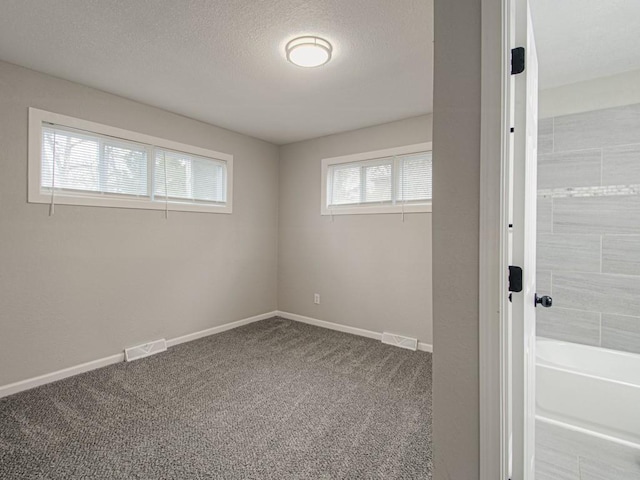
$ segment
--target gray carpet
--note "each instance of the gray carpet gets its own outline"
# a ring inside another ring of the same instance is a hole
[[[432,463],[431,434],[431,354],[391,347],[373,340],[274,318],[171,348],[167,352],[130,363],[121,363],[47,385],[0,400],[0,479],[422,479],[431,477]]]

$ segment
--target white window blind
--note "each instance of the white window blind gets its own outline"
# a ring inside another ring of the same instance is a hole
[[[29,119],[29,202],[50,203],[50,215],[54,211],[53,206],[58,203],[74,205],[109,206],[113,207],[231,213],[233,159],[230,155],[61,115],[30,108]]]
[[[329,197],[331,205],[347,205],[360,203],[361,199],[361,167],[357,165],[343,165],[330,168],[330,188],[331,193]]]
[[[157,148],[155,152],[154,172],[154,193],[156,197],[165,197],[165,185],[168,192],[169,199],[184,200],[190,200],[196,202],[206,202],[223,203],[226,197],[225,190],[226,181],[225,170],[225,162],[180,152]],[[167,177],[165,183],[165,170]]]
[[[398,192],[396,197],[396,201],[406,203],[411,202],[428,201],[432,199],[432,152],[424,152],[416,154],[400,157],[398,163],[399,168],[398,179]]]
[[[327,207],[334,207],[338,208],[351,206],[384,205],[422,204],[430,202],[432,198],[432,155],[430,151],[378,159],[367,160],[345,163],[337,163],[328,165],[326,175]]]
[[[382,160],[359,162],[334,165],[329,168],[330,205],[354,205],[372,203],[392,202],[393,168],[393,159],[382,159]]]
[[[147,152],[146,147],[123,141],[118,141],[93,134],[87,134],[54,127],[42,127],[42,154],[41,187],[47,189],[102,193],[139,196],[147,196]]]
[[[363,167],[364,179],[363,183],[364,187],[363,203],[369,203],[374,202],[378,203],[389,202],[392,200],[392,186],[393,182],[392,173],[393,166],[391,160],[386,160],[378,165],[368,165]]]

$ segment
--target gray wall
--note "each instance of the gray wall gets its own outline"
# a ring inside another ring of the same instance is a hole
[[[434,480],[473,480],[479,478],[479,297],[479,210],[480,190],[481,22],[481,0],[464,1],[435,0],[434,126],[433,131],[434,155],[433,264],[434,326],[434,340],[436,351],[433,360],[433,438],[435,469]]]
[[[554,308],[537,310],[537,335],[585,344],[640,353],[640,104],[548,118],[539,122],[538,190],[538,290],[553,295]]]
[[[276,309],[278,150],[277,146],[96,90],[5,63],[0,63],[0,229],[0,386],[120,352],[125,347],[161,337],[171,338]],[[27,204],[27,108],[31,106],[228,153],[234,155],[234,211],[232,215],[171,212],[167,221],[160,211],[84,207],[58,205],[54,217],[48,217],[48,205]]]
[[[0,63],[0,131],[2,175],[0,179],[0,265],[0,386],[117,353],[125,347],[161,337],[171,338],[277,309],[375,331],[389,330],[432,343],[431,306],[431,214],[406,214],[404,224],[399,214],[324,217],[320,217],[320,162],[321,158],[428,141],[432,138],[430,115],[286,146],[280,149],[270,144],[90,88],[5,63]],[[27,109],[31,106],[228,153],[234,155],[234,211],[233,215],[171,212],[168,221],[157,211],[57,205],[54,217],[48,217],[48,205],[26,203],[27,143]],[[321,293],[322,304],[313,305],[313,293]]]
[[[321,160],[325,158],[430,141],[432,124],[429,115],[283,146],[280,161],[280,190],[278,300],[279,310],[378,332],[386,331],[416,337],[421,341],[432,344],[431,243],[431,213],[406,214],[404,224],[400,214],[360,215],[336,215],[332,222],[330,216],[320,216]],[[313,305],[313,293],[321,294],[321,305]]]
[[[634,70],[615,75],[588,80],[541,91],[539,95],[539,118],[547,118],[603,109],[640,103],[640,70]]]

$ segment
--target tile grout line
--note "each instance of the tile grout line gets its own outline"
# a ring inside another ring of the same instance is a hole
[[[551,234],[555,233],[554,232],[554,198],[555,197],[551,196]],[[553,117],[552,120],[552,153],[555,153],[555,117]]]
[[[577,454],[577,460],[578,480],[582,480],[582,474],[581,455],[579,454]]]
[[[600,265],[600,269],[599,273],[603,274],[603,240],[604,234],[600,234],[599,238],[600,242],[600,250],[599,255]]]
[[[603,238],[604,234],[600,233],[600,273],[602,276],[603,272]],[[598,312],[599,314],[599,339],[598,346],[602,347],[602,312]],[[602,173],[601,174],[601,183],[602,181]],[[602,172],[602,168],[601,171]]]
[[[603,148],[601,148],[600,151],[600,186],[604,186],[603,181]]]
[[[551,209],[550,217],[551,217],[550,221],[551,225],[550,226],[551,234],[554,234],[554,198],[552,195],[550,198],[551,202],[551,206],[550,211]]]
[[[602,347],[602,312],[599,312],[599,341],[598,346]]]
[[[554,199],[552,195],[550,199],[551,201],[551,210],[550,221],[551,225],[550,226],[552,236],[554,232]],[[552,153],[555,153],[555,116],[552,119]],[[553,296],[553,281],[554,276],[552,268],[550,269],[550,295]]]
[[[577,148],[559,151],[552,151],[548,153],[542,153],[538,156],[552,156],[556,154],[560,155],[569,154],[579,153],[599,150],[603,147],[592,146],[594,147],[581,148]],[[632,144],[628,145],[621,145],[621,147],[630,146],[634,147],[637,144]],[[615,144],[615,146],[610,148],[616,148],[619,146]]]

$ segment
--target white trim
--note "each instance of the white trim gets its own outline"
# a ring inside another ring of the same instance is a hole
[[[73,376],[124,361],[125,357],[123,349],[123,352],[56,371],[5,385],[0,386],[0,398],[11,395]],[[277,316],[277,311],[270,312],[236,321],[204,330],[167,340],[166,343],[167,347],[171,347],[183,343],[195,340],[259,321]]]
[[[189,334],[173,338],[166,341],[167,348],[223,332],[256,322],[275,317],[281,317],[286,319],[314,325],[320,327],[375,339],[381,341],[382,337],[381,333],[320,320],[287,312],[277,311],[272,311],[221,325]],[[0,386],[0,398],[24,391],[83,373],[125,361],[125,356],[123,352],[35,377]],[[418,342],[418,350],[433,353],[433,345],[422,342]]]
[[[340,156],[326,158],[322,160],[329,165],[354,162],[404,155],[408,155],[428,151],[432,151],[432,142],[424,142],[422,143],[414,144],[372,151]]]
[[[218,205],[168,201],[168,210],[213,213],[232,214],[233,194],[233,155],[127,130],[30,107],[29,112],[28,143],[28,203],[51,203],[51,194],[47,192],[43,193],[40,187],[41,170],[42,128],[43,122],[117,138],[127,141],[150,145],[222,161],[226,163],[227,197],[226,205]],[[55,192],[55,204],[160,210],[166,210],[165,201],[153,201],[149,198],[131,198],[114,195],[83,193]]]
[[[414,213],[432,213],[432,203],[425,203],[423,204],[405,204],[404,207],[401,205],[387,205],[385,206],[376,204],[371,206],[348,206],[327,208],[320,214],[326,216],[372,214],[392,214],[403,213],[407,214]]]
[[[167,346],[172,347],[179,344],[199,339],[208,336],[220,333],[252,323],[277,316],[277,311],[270,312],[243,319],[218,326],[196,332],[171,339],[167,340]]]
[[[326,321],[288,312],[280,311],[276,311],[277,316],[290,320],[308,324],[328,329],[356,335],[377,340],[382,341],[382,333],[336,323]],[[433,345],[423,342],[418,342],[418,350],[433,353]]]
[[[481,91],[481,149],[479,267],[479,322],[480,444],[480,480],[507,480],[509,473],[509,448],[507,362],[506,297],[505,248],[508,220],[505,214],[508,150],[508,118],[506,110],[506,99],[510,92],[507,81],[510,49],[508,22],[510,15],[510,0],[482,0]]]
[[[278,316],[286,319],[308,324],[332,330],[348,333],[381,341],[382,337],[382,333],[372,331],[335,323],[321,320],[293,313],[281,311],[277,311]]]
[[[125,352],[105,357],[42,375],[28,379],[5,385],[0,387],[0,398],[4,397],[40,386],[93,370],[124,361],[124,353]]]
[[[432,151],[432,142],[425,142],[423,143],[415,144],[379,150],[322,159],[321,166],[321,216],[364,214],[414,213],[428,213],[432,212],[432,202],[399,204],[389,204],[385,205],[377,204],[352,206],[354,205],[327,207],[327,178],[329,166],[348,163],[365,161],[418,153]]]

